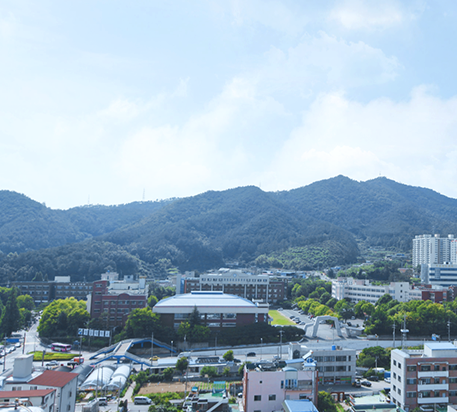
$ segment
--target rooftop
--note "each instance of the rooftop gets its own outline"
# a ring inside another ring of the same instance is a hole
[[[285,400],[284,403],[284,410],[288,412],[318,412],[318,410],[313,403],[309,400]]]
[[[189,307],[193,309],[196,305],[199,309],[204,308],[215,308],[213,307],[222,308],[226,307],[249,308],[257,308],[256,304],[249,300],[233,295],[227,294],[217,291],[210,292],[196,291],[186,294],[176,295],[162,300],[154,306],[154,311],[161,308],[178,307]]]
[[[39,385],[55,387],[63,387],[69,382],[74,379],[77,379],[77,375],[73,373],[47,370],[42,373],[42,374],[28,382],[31,385]]]
[[[37,390],[30,390],[8,391],[0,391],[0,399],[11,398],[21,398],[38,397],[42,397],[47,395],[55,391],[55,389],[41,389]]]

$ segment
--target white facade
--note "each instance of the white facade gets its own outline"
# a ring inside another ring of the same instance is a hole
[[[442,239],[438,233],[433,236],[428,234],[423,235],[417,235],[413,240],[413,266],[415,267],[421,264],[442,264],[448,262],[452,262],[451,258],[453,259],[457,259],[457,254],[456,255],[457,246],[455,243],[454,235],[449,235]],[[454,247],[454,254],[451,253],[451,247]],[[452,263],[457,263],[457,260],[456,261]]]
[[[263,371],[258,368],[250,370],[245,367],[243,382],[243,404],[245,412],[266,411],[278,411],[282,410],[282,403],[286,400],[295,400],[308,399],[317,405],[317,389],[318,391],[316,365],[312,360],[309,362],[300,362],[303,366],[299,369],[288,367],[272,371]]]
[[[355,379],[356,367],[356,349],[346,349],[339,346],[331,345],[320,345],[316,346],[310,345],[303,345],[295,343],[289,343],[288,358],[292,359],[298,356],[300,358],[312,353],[312,357],[316,364],[316,369],[318,372],[318,380],[319,384],[332,385],[351,385]]]
[[[421,282],[427,284],[443,286],[457,286],[457,264],[421,264]]]
[[[414,299],[421,299],[418,293],[411,293],[411,287],[408,282],[392,282],[388,285],[372,285],[370,281],[368,280],[349,278],[343,278],[342,277],[332,281],[332,297],[338,300],[346,298],[356,303],[363,300],[375,304],[383,295],[388,294],[392,296],[392,298],[400,302],[407,302]]]

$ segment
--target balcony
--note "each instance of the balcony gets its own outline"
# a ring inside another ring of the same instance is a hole
[[[427,398],[418,398],[417,400],[419,405],[430,404],[444,404],[449,403],[449,397],[431,397]]]
[[[418,384],[417,389],[419,391],[428,391],[445,390],[449,390],[449,384]]]
[[[418,378],[424,378],[428,377],[432,378],[443,377],[448,377],[449,375],[449,371],[447,370],[445,371],[419,371],[418,374]]]

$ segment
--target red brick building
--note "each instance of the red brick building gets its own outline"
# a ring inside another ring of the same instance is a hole
[[[143,308],[147,306],[148,291],[144,279],[140,279],[140,282],[111,281],[105,280],[94,281],[93,290],[89,304],[91,319],[98,318],[104,315],[107,328],[117,326],[124,326],[127,319],[131,311],[138,308]]]

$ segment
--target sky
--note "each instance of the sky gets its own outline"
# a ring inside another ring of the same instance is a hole
[[[457,199],[457,2],[450,0],[367,1],[359,0],[190,0],[158,1],[77,0],[2,0],[0,7],[0,190],[11,190],[23,194],[56,210],[91,204],[115,205],[137,201],[193,196],[206,191],[254,185],[265,191],[289,190],[340,175],[363,182],[381,176],[409,185],[425,187]]]

